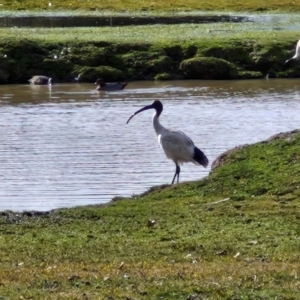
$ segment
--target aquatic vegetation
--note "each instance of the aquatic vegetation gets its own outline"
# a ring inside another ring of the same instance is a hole
[[[292,51],[297,41],[297,34],[290,32],[262,32],[258,31],[242,33],[233,33],[226,36],[217,34],[209,37],[204,34],[201,25],[168,26],[141,26],[135,27],[134,32],[130,27],[112,28],[109,33],[106,28],[71,28],[66,29],[60,28],[47,29],[43,28],[34,29],[15,28],[11,30],[0,30],[0,83],[25,83],[32,75],[43,74],[51,77],[56,81],[70,81],[79,74],[82,81],[94,82],[96,78],[102,77],[109,81],[129,80],[158,79],[163,74],[169,74],[164,78],[175,79],[185,78],[202,79],[213,78],[217,79],[244,78],[259,78],[268,74],[272,77],[300,77],[300,65],[295,61],[287,67],[284,63]],[[199,36],[188,39],[183,33],[195,32],[199,32]],[[200,71],[213,68],[213,75]],[[31,36],[32,31],[36,33],[31,39],[22,36]],[[148,41],[144,41],[144,36],[148,36]]]
[[[77,65],[74,69],[73,73],[76,74],[80,74],[80,78],[79,81],[84,82],[95,82],[96,79],[100,77],[101,78],[106,78],[107,81],[121,80],[124,79],[124,74],[119,70],[115,68],[108,66],[103,65],[98,67],[81,66]]]
[[[159,81],[167,80],[171,80],[175,78],[174,77],[176,78],[177,77],[169,73],[164,72],[166,73],[158,73],[154,78],[154,80]]]
[[[212,57],[194,57],[189,59],[183,60],[180,65],[180,69],[183,71],[185,78],[193,78],[214,79],[234,79],[238,78],[238,73],[237,69],[235,65],[223,59]]]

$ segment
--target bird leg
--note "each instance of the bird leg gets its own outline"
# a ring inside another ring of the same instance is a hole
[[[174,182],[177,175],[177,183],[179,183],[179,176],[180,172],[180,168],[176,163],[176,168],[174,176],[171,184],[174,184]]]

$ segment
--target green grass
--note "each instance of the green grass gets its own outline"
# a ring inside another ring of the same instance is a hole
[[[196,10],[207,11],[260,11],[278,10],[295,12],[300,10],[300,1],[284,0],[261,1],[259,0],[234,1],[230,0],[208,1],[204,0],[178,0],[174,1],[170,0],[155,1],[151,0],[118,0],[108,1],[100,0],[96,1],[88,0],[84,1],[76,0],[71,0],[63,1],[57,0],[39,1],[27,0],[17,1],[3,0],[0,7],[4,10],[47,10],[51,11],[60,10],[109,11],[157,11],[155,12],[164,11],[176,12],[181,11],[192,11]],[[50,2],[52,6],[48,6]]]
[[[182,183],[178,185],[157,187],[142,195],[110,203],[105,206],[91,206],[56,210],[47,215],[32,217],[4,212],[0,218],[0,249],[1,253],[0,284],[0,295],[5,299],[108,299],[185,299],[192,294],[197,299],[299,299],[300,223],[299,211],[300,161],[300,133],[295,133],[282,138],[249,146],[228,154],[222,165],[201,181]],[[156,224],[149,228],[147,222],[149,218],[156,219]],[[223,202],[213,203],[225,198],[231,198]]]
[[[86,41],[91,42],[100,41],[124,43],[155,43],[182,42],[201,41],[208,42],[212,40],[219,40],[224,43],[230,39],[243,39],[247,40],[256,39],[263,41],[278,39],[278,41],[286,40],[297,37],[297,32],[281,31],[271,31],[266,30],[265,25],[250,23],[229,23],[221,24],[216,23],[212,24],[192,24],[170,25],[157,25],[137,26],[133,29],[131,26],[119,27],[90,27],[68,28],[0,28],[0,39],[11,38],[23,38],[27,35],[31,39],[52,42],[66,42]]]
[[[246,25],[230,24],[224,24],[222,29],[215,24],[203,25],[138,26],[134,27],[72,28],[22,28],[0,29],[0,61],[2,65],[2,70],[0,78],[0,83],[25,83],[33,74],[45,74],[52,77],[58,82],[68,80],[71,74],[81,74],[81,81],[94,82],[95,78],[102,77],[109,81],[123,80],[127,78],[140,79],[176,79],[180,78],[205,79],[213,75],[202,71],[208,68],[217,70],[219,74],[217,78],[257,78],[262,77],[269,73],[274,77],[299,77],[299,70],[297,63],[287,69],[283,62],[292,56],[298,36],[296,32],[278,31],[263,31],[259,25],[255,26],[251,23]],[[215,59],[227,60],[227,66],[224,70],[224,62]]]
[[[0,75],[0,83],[25,83],[34,74],[47,74],[57,81],[68,81],[71,74],[81,74],[81,80],[92,82],[95,78],[102,77],[114,81],[128,78],[135,79],[171,79],[188,78],[193,79],[224,78],[260,78],[268,75],[278,78],[299,77],[299,69],[297,63],[291,63],[288,67],[284,65],[284,61],[292,56],[298,39],[297,31],[287,31],[292,26],[298,26],[298,17],[295,13],[289,16],[273,17],[277,21],[232,23],[190,24],[138,26],[61,28],[0,28],[0,59],[3,71]],[[197,72],[197,70],[205,70],[208,66],[204,61],[185,61],[200,57],[212,57],[226,60],[232,64],[233,72],[226,72],[218,66],[218,62],[213,62],[220,74],[216,77],[211,76],[208,72]],[[111,72],[103,70],[103,65],[114,68]]]

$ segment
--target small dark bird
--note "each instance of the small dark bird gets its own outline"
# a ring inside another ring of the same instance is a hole
[[[180,165],[187,162],[191,162],[197,165],[201,165],[206,168],[209,162],[209,161],[203,152],[198,148],[194,144],[192,140],[181,131],[174,131],[167,129],[161,125],[159,121],[159,117],[163,110],[163,105],[159,100],[155,100],[152,104],[144,107],[136,112],[128,119],[127,124],[137,114],[143,111],[150,109],[154,109],[156,112],[153,117],[153,126],[157,136],[158,142],[161,147],[164,151],[168,159],[172,159],[176,166],[175,174],[171,184],[173,184],[177,175],[177,184],[179,181]]]
[[[98,78],[95,84],[99,84],[98,85],[96,89],[99,91],[103,90],[104,91],[113,91],[120,90],[124,89],[128,82],[123,82],[125,83],[118,82],[106,83],[102,78]]]

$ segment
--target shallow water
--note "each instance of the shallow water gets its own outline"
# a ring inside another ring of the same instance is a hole
[[[127,118],[137,110],[157,99],[162,100],[164,105],[161,123],[167,127],[183,131],[192,138],[196,145],[205,152],[211,163],[220,154],[230,148],[241,144],[258,142],[280,132],[300,128],[300,89],[299,80],[271,80],[234,81],[177,81],[156,83],[152,82],[132,82],[122,91],[106,93],[96,93],[92,84],[61,84],[49,86],[12,85],[0,86],[0,133],[2,137],[0,147],[0,210],[10,209],[15,211],[30,210],[47,210],[60,207],[70,207],[79,205],[105,203],[115,196],[127,196],[139,193],[154,185],[166,184],[171,182],[175,169],[173,162],[166,159],[164,153],[158,146],[152,124],[152,111],[147,111],[135,116],[127,126]],[[182,166],[181,181],[197,180],[207,175],[210,170],[191,164],[186,164]]]
[[[276,31],[280,30],[291,31],[299,31],[300,27],[299,14],[287,13],[245,13],[229,12],[225,14],[224,12],[204,12],[200,11],[177,13],[172,14],[168,13],[123,13],[100,12],[82,11],[56,11],[46,10],[42,12],[14,12],[13,14],[9,11],[0,11],[0,27],[8,28],[13,27],[26,27],[33,28],[42,27],[46,28],[63,27],[89,27],[112,26],[145,25],[180,24],[209,24],[213,25],[212,32],[218,28],[220,30],[241,31],[245,32],[252,31]],[[230,25],[224,27],[228,23]]]
[[[47,16],[36,15],[24,16],[0,16],[0,27],[45,27],[49,28],[58,27],[88,27],[111,26],[145,25],[162,24],[189,24],[193,23],[238,22],[246,22],[251,20],[246,16],[216,15],[207,14],[205,15],[190,15],[184,16],[180,15],[168,16],[159,16],[161,15],[153,16],[154,15],[148,16],[144,15],[136,16],[116,15],[112,16],[111,14],[105,15],[89,16],[83,15],[63,16],[65,15]]]

